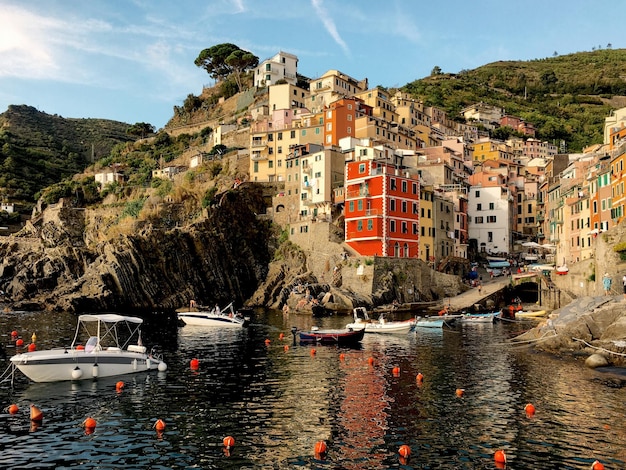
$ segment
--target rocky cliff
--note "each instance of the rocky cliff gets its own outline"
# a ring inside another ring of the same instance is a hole
[[[6,301],[15,309],[40,309],[74,311],[117,311],[173,309],[187,305],[192,298],[199,303],[216,302],[223,304],[233,300],[240,305],[252,294],[265,275],[272,255],[273,238],[270,223],[257,217],[264,207],[261,190],[251,187],[244,191],[229,190],[219,198],[219,203],[207,210],[205,214],[189,225],[170,229],[156,228],[145,222],[134,222],[130,232],[97,243],[99,226],[93,213],[98,210],[72,207],[66,201],[48,209],[18,235],[4,238],[0,243],[0,285]]]

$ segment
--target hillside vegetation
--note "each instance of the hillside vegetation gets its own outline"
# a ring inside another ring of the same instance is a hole
[[[538,138],[559,144],[564,140],[567,152],[576,152],[591,144],[602,142],[602,128],[605,118],[611,114],[611,110],[626,106],[626,49],[606,49],[590,52],[584,52],[531,61],[503,61],[485,65],[473,70],[466,70],[456,74],[435,73],[429,77],[412,82],[401,88],[414,96],[423,99],[425,104],[440,107],[446,110],[450,117],[461,120],[460,112],[465,107],[481,101],[505,109],[506,113],[520,117],[536,126],[538,133]]]
[[[102,119],[74,119],[43,113],[32,107],[23,105],[17,106],[11,105],[0,117],[0,196],[6,200],[28,206],[34,203],[39,192],[44,188],[63,179],[83,171],[92,160],[108,156],[115,144],[136,139],[126,133],[130,124]]]

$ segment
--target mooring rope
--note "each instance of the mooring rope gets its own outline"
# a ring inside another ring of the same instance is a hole
[[[594,346],[590,344],[584,340],[572,337],[573,340],[576,341],[584,343],[587,346],[593,349],[600,350],[604,352],[624,357],[626,357],[626,354],[613,351],[600,347]]]

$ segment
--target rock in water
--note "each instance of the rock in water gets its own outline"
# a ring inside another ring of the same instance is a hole
[[[604,367],[609,365],[609,363],[606,357],[600,354],[592,354],[592,355],[588,357],[585,361],[585,365],[590,368],[594,369],[598,367]]]

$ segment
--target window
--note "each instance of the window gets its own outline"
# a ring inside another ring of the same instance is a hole
[[[477,224],[482,224],[483,222],[483,218],[481,215],[480,217],[476,217],[474,218],[474,222]]]
[[[408,206],[407,201],[402,201],[402,211],[403,213],[407,213],[408,209]]]
[[[413,229],[413,234],[416,235],[418,234],[418,225],[417,223],[413,223],[412,225]]]
[[[368,231],[372,231],[373,229],[373,219],[368,219],[367,224],[367,229]]]
[[[349,212],[354,212],[354,201],[350,201],[349,206]]]
[[[406,192],[405,193],[408,191],[408,182],[405,180],[403,180],[402,183],[402,192]]]
[[[401,229],[404,234],[408,233],[408,227],[407,222],[403,221],[402,223],[401,221]]]
[[[363,222],[362,220],[358,220],[357,223],[357,231],[361,232],[363,229]]]
[[[390,181],[390,186],[391,190],[396,190],[396,182],[395,178],[392,178]]]
[[[496,223],[496,216],[487,216],[487,223]]]
[[[268,163],[268,168],[273,168],[273,162],[274,164],[273,160],[269,160]]]
[[[361,173],[365,173],[365,167],[366,167],[364,163],[360,164],[359,165],[358,172]]]
[[[489,210],[494,210],[495,208],[495,203],[491,202],[489,204]]]
[[[478,197],[476,198],[480,197],[480,191],[476,190],[475,193],[475,197]]]
[[[418,204],[416,203],[414,203],[412,204],[413,208],[413,214],[418,214]]]
[[[395,199],[391,199],[390,202],[390,209],[391,211],[395,211],[396,209],[396,203]]]
[[[282,140],[283,138],[283,134],[282,132],[278,132],[277,135],[277,140]]]
[[[488,232],[488,242],[493,242],[493,232]]]
[[[395,232],[396,230],[396,225],[395,220],[391,220],[390,223],[390,232]]]
[[[482,205],[483,204],[479,203],[477,205],[477,211],[481,211],[482,209]]]
[[[277,152],[278,154],[282,154],[282,146],[278,146],[277,148]]]
[[[293,139],[296,137],[296,131],[294,130],[290,132],[290,138]]]
[[[358,211],[362,211],[363,209],[363,200],[359,199],[357,202],[358,207]]]

